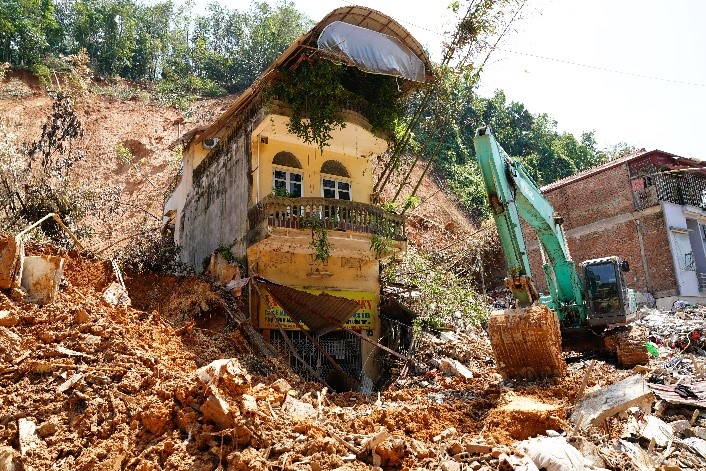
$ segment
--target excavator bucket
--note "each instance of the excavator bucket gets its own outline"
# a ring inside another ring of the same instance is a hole
[[[561,338],[558,316],[545,305],[538,304],[526,308],[498,311],[492,311],[488,323],[490,339],[498,370],[504,378],[517,379],[533,379],[537,378],[562,376],[566,370],[566,364],[562,357]]]

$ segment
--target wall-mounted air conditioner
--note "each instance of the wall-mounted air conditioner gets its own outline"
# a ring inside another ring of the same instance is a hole
[[[202,144],[203,148],[209,149],[213,148],[218,144],[219,140],[218,138],[214,137],[214,138],[203,139]]]

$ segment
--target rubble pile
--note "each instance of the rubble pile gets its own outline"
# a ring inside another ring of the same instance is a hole
[[[630,370],[611,363],[580,356],[570,362],[563,378],[529,381],[503,380],[496,371],[487,335],[475,327],[417,335],[411,358],[384,393],[333,393],[319,384],[302,381],[277,354],[254,341],[253,331],[234,300],[199,278],[125,274],[129,304],[123,296],[105,297],[105,290],[115,282],[111,266],[73,254],[66,257],[63,283],[53,303],[42,306],[0,295],[0,470],[82,470],[105,469],[154,470],[315,470],[412,469],[465,470],[706,469],[706,420],[705,357],[696,342],[686,351],[657,340],[672,332],[696,331],[703,308],[691,307],[670,313],[651,311],[639,321],[660,356]]]

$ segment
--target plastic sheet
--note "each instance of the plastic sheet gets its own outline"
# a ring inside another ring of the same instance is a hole
[[[356,66],[369,72],[395,76],[418,82],[424,82],[426,74],[424,64],[412,51],[396,38],[361,27],[339,21],[335,21],[324,28],[318,40],[318,46],[321,50],[344,56]]]

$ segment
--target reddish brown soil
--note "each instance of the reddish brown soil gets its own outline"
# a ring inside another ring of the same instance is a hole
[[[0,291],[0,308],[18,318],[15,324],[0,327],[0,439],[0,451],[14,454],[26,469],[231,470],[285,469],[290,470],[371,469],[376,460],[386,469],[436,469],[456,443],[504,444],[528,433],[512,424],[531,420],[530,433],[541,433],[543,427],[565,430],[565,414],[580,386],[586,365],[570,365],[567,376],[557,381],[502,383],[492,364],[487,338],[482,331],[470,332],[456,345],[420,341],[411,373],[380,395],[326,393],[319,384],[303,382],[278,355],[266,356],[245,336],[247,323],[236,301],[201,278],[124,273],[132,307],[113,307],[100,300],[103,289],[116,279],[109,264],[97,258],[61,252],[66,258],[65,281],[54,304],[42,307],[23,303]],[[77,107],[88,132],[81,145],[88,157],[78,168],[78,176],[90,185],[121,185],[126,212],[97,231],[93,248],[108,247],[139,231],[144,217],[159,216],[164,188],[171,175],[169,141],[176,136],[176,123],[182,119],[178,112],[139,102],[111,101],[93,96]],[[408,235],[413,243],[432,248],[450,244],[460,251],[467,250],[466,240],[476,229],[430,179],[423,182],[422,205],[413,212]],[[51,101],[36,88],[33,97],[0,100],[0,119],[6,119],[24,141],[36,138]],[[473,369],[471,380],[442,374],[430,363],[450,355]],[[234,371],[208,382],[197,379],[196,369],[223,358],[234,358]],[[588,383],[588,388],[613,382],[629,373],[600,363]],[[509,393],[553,406],[551,413],[538,415],[534,404],[527,410],[508,409]],[[310,419],[296,419],[281,403],[289,395],[316,411]],[[120,165],[113,149],[120,142],[138,157],[140,173]],[[27,439],[19,435],[18,424],[29,420],[37,426],[32,448],[18,456]],[[390,434],[369,450],[364,444],[384,429]],[[31,252],[54,253],[58,250],[47,246],[29,246]],[[226,404],[228,416],[217,416],[213,405]]]

